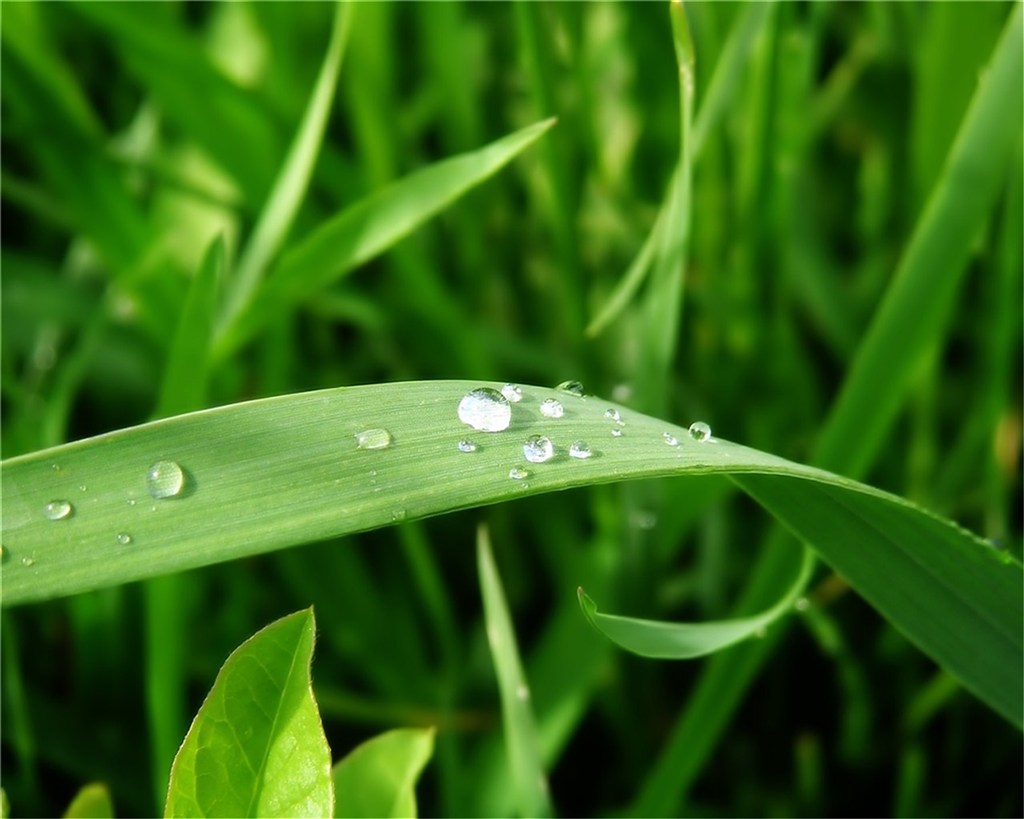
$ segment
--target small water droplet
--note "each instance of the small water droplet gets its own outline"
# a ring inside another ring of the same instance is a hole
[[[551,459],[554,454],[554,446],[549,438],[535,435],[527,439],[523,446],[523,453],[526,460],[532,463],[543,463]]]
[[[35,559],[27,556],[21,558],[21,564],[25,567],[32,567],[35,563]]]
[[[604,413],[604,417],[613,421],[617,423],[621,423],[621,416],[618,410],[614,408],[608,408]]]
[[[488,388],[478,388],[469,392],[461,399],[457,409],[458,418],[464,423],[477,430],[488,432],[498,432],[506,430],[509,426],[511,421],[511,406],[507,398],[498,391]]]
[[[679,445],[678,439],[671,433],[666,431],[662,436],[666,444],[672,447],[675,447]]]
[[[501,388],[501,393],[510,403],[517,403],[521,401],[523,397],[522,390],[517,384],[507,383]]]
[[[48,520],[55,521],[66,518],[71,515],[73,508],[71,503],[66,500],[53,500],[45,505],[44,510],[44,515]]]
[[[121,545],[127,545],[131,543],[132,539],[131,535],[125,532],[121,532],[116,535],[116,541]]]
[[[529,472],[525,469],[521,467],[514,467],[509,470],[508,477],[514,480],[523,480],[529,476]]]
[[[86,484],[82,484],[78,487],[81,492],[87,492],[87,486]]]
[[[375,450],[388,448],[392,442],[392,437],[388,430],[381,428],[369,428],[356,433],[354,436],[357,448],[365,450]]]
[[[711,429],[709,425],[702,421],[697,421],[690,425],[689,430],[689,434],[692,439],[699,442],[707,441],[711,436]]]
[[[174,461],[159,461],[151,466],[147,474],[147,487],[150,495],[155,499],[163,499],[177,496],[181,491],[184,485],[184,473],[180,466]]]
[[[526,685],[521,683],[517,686],[516,693],[517,698],[521,701],[526,701],[529,699],[530,695],[529,689]]]
[[[623,430],[619,427],[615,427],[611,429],[611,435],[614,437],[621,437],[623,434]]]
[[[552,398],[547,398],[540,404],[540,412],[543,416],[556,419],[564,416],[564,407],[562,403],[556,399]]]
[[[465,453],[477,452],[478,446],[475,442],[467,439],[459,440],[458,447],[459,451]]]
[[[405,509],[397,509],[392,511],[391,516],[391,520],[394,522],[400,522],[405,520],[407,516],[407,513]]]
[[[127,505],[131,507],[131,506],[135,506],[137,501],[133,498],[129,498],[127,501]]]
[[[808,609],[810,604],[807,598],[801,597],[795,601],[794,607],[798,611],[804,612]]]
[[[593,453],[589,445],[584,440],[577,440],[570,445],[568,453],[570,457],[577,459],[589,459]]]
[[[584,397],[584,388],[581,382],[572,380],[562,382],[556,386],[556,390],[579,397]]]
[[[59,464],[55,463],[51,465],[51,467],[52,471],[57,472],[61,471],[61,468]]]

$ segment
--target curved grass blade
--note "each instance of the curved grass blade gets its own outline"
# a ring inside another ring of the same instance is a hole
[[[314,640],[314,618],[311,608],[280,619],[256,633],[229,656],[187,734],[172,768],[165,812],[167,817],[234,816],[330,816],[334,800],[329,751],[311,686],[310,669]]]
[[[460,380],[350,387],[268,399],[184,415],[11,459],[0,464],[3,487],[3,603],[8,605],[78,592],[378,527],[405,520],[562,489],[637,478],[706,473],[766,475],[755,489],[772,480],[785,487],[785,514],[803,523],[806,542],[828,561],[844,561],[846,550],[858,549],[864,558],[851,563],[847,580],[870,599],[877,584],[898,582],[915,593],[886,612],[912,639],[1000,711],[1005,703],[1004,681],[959,655],[982,644],[994,663],[1001,663],[1024,684],[1020,660],[1024,642],[1018,630],[1023,578],[1019,564],[1002,562],[996,552],[963,530],[935,518],[902,499],[833,474],[718,439],[693,440],[686,430],[601,400],[538,387],[523,387],[524,401],[513,405],[510,428],[500,433],[474,432],[459,420],[455,409],[467,391],[487,384]],[[811,500],[837,496],[869,522],[886,510],[885,527],[862,529],[863,541],[855,544],[841,534],[847,522],[812,512]],[[183,469],[184,481],[177,495],[155,499],[147,492],[147,470],[157,461],[174,461]],[[524,459],[524,442],[534,434],[552,439],[555,457],[537,465]],[[945,601],[951,597],[973,612],[970,638],[949,627]],[[549,398],[562,402],[565,415],[556,420],[540,414],[540,402]],[[583,460],[569,456],[570,447],[588,440],[592,457]],[[70,499],[71,508],[60,517],[48,503]],[[477,451],[463,453],[458,445],[463,438],[477,443]],[[614,424],[604,413],[612,407],[625,424]],[[1020,725],[1020,702],[1007,716]],[[525,480],[510,479],[512,468],[526,472]]]
[[[556,122],[548,118],[504,137],[480,149],[440,161],[413,173],[354,204],[324,224],[290,250],[261,288],[251,306],[235,325],[219,334],[216,352],[223,355],[238,347],[265,323],[289,306],[294,306],[395,243],[470,189],[491,176],[529,146]]]
[[[763,632],[768,626],[792,610],[810,578],[815,564],[813,553],[805,548],[797,579],[776,604],[759,614],[748,617],[698,623],[676,623],[611,615],[598,612],[596,604],[580,587],[577,594],[584,614],[595,629],[624,649],[641,656],[663,659],[690,659],[714,653]]]
[[[335,818],[340,819],[353,819],[360,817],[397,818],[418,816],[414,784],[433,754],[435,728],[423,729],[396,729],[374,737],[361,744],[336,764],[332,771],[335,795]]]
[[[82,787],[75,796],[64,814],[64,819],[114,819],[114,810],[111,795],[108,788],[105,784],[96,782]]]
[[[522,816],[549,816],[553,814],[545,771],[542,763],[536,724],[530,702],[530,692],[521,664],[516,638],[504,592],[494,559],[486,526],[480,526],[477,535],[477,561],[489,644],[499,687],[506,745],[519,811]]]

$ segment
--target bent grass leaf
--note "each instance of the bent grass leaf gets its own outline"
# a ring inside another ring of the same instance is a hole
[[[332,772],[335,795],[335,817],[339,819],[356,819],[360,817],[379,817],[383,819],[418,816],[415,783],[432,756],[436,729],[396,729],[371,738],[357,747],[335,765]]]
[[[458,420],[455,407],[469,390],[501,383],[436,381],[349,387],[267,399],[192,413],[11,459],[0,464],[3,487],[3,603],[7,605],[74,593],[443,513],[568,488],[641,478],[713,473],[729,474],[790,526],[801,525],[801,537],[869,600],[885,601],[884,615],[981,698],[1019,725],[1023,705],[1006,697],[1024,687],[1023,640],[1019,630],[1024,575],[1019,564],[1008,562],[974,536],[900,498],[828,472],[795,463],[714,437],[698,443],[684,429],[605,401],[524,385],[524,401],[514,405],[511,426],[503,433],[474,432]],[[186,471],[186,488],[176,497],[153,501],[146,492],[146,470],[158,460],[174,460]],[[543,464],[525,463],[522,447],[527,436],[543,433],[554,441],[555,457]],[[358,449],[355,434],[372,429],[387,429],[391,443],[380,449]],[[52,500],[74,497],[74,510],[61,520],[48,520],[43,511]],[[538,407],[545,398],[558,398],[566,408],[562,419],[544,418]],[[571,442],[588,440],[594,456],[583,461],[568,456]],[[820,513],[829,498],[839,498],[850,512],[840,517]],[[625,423],[618,438],[603,412],[615,407]],[[846,535],[851,518],[862,518],[859,542]],[[479,445],[474,453],[461,453],[457,443],[468,436]],[[972,616],[952,624],[949,601]],[[519,466],[529,473],[527,480],[509,480],[509,469]],[[986,647],[986,663],[974,662],[980,646]],[[90,488],[84,500],[77,488],[84,481]],[[666,444],[665,432],[679,440],[676,446]],[[900,587],[895,595],[880,586]],[[127,544],[115,535],[130,533]]]
[[[580,588],[577,593],[583,613],[595,629],[626,650],[645,657],[664,659],[690,659],[714,653],[763,632],[769,625],[792,610],[810,578],[815,564],[813,553],[805,548],[797,579],[777,603],[758,615],[727,620],[696,623],[675,623],[605,614],[598,612],[596,603]]]
[[[311,687],[310,668],[314,642],[314,618],[311,608],[282,618],[256,633],[229,656],[188,732],[172,768],[165,813],[168,817],[231,816],[329,816],[333,807],[330,755]]]
[[[102,783],[92,783],[82,787],[76,795],[65,812],[64,819],[113,819],[114,815],[113,803],[108,787]]]

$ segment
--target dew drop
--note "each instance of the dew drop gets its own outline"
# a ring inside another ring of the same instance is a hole
[[[679,445],[679,442],[677,438],[669,432],[665,431],[662,435],[664,441],[668,446],[675,447]]]
[[[45,505],[44,510],[44,515],[48,520],[55,521],[64,519],[71,515],[73,508],[71,503],[66,500],[53,500]]]
[[[552,398],[547,398],[540,404],[540,412],[543,416],[556,419],[564,416],[564,407],[562,403],[556,399]]]
[[[356,433],[354,436],[357,448],[365,450],[373,450],[384,449],[390,446],[392,442],[392,437],[388,430],[381,428],[369,428]]]
[[[131,506],[135,506],[137,501],[133,498],[129,498],[127,501],[127,505],[131,507]]]
[[[21,557],[21,563],[25,568],[33,566],[35,562],[34,558],[28,557]]]
[[[615,427],[611,429],[611,435],[614,437],[621,437],[623,434],[623,430],[619,427]]]
[[[118,544],[123,545],[127,545],[131,543],[132,539],[131,535],[125,532],[121,532],[116,535],[116,540]]]
[[[80,491],[84,493],[87,492],[87,486],[86,484],[82,484],[78,487]]]
[[[180,466],[174,461],[159,461],[151,466],[148,471],[146,480],[149,493],[154,499],[163,499],[177,496],[181,491],[184,485],[184,473]]]
[[[522,390],[517,384],[507,383],[501,388],[501,393],[510,403],[517,403],[521,401],[523,397]]]
[[[702,421],[697,421],[690,425],[689,430],[689,434],[692,439],[699,442],[707,441],[711,436],[711,429],[709,425]]]
[[[56,472],[60,472],[61,468],[59,464],[55,463],[54,462],[51,466],[52,471]]]
[[[577,440],[572,443],[569,448],[568,453],[571,458],[580,459],[589,459],[593,453],[589,445],[584,440]]]
[[[621,416],[618,410],[613,408],[608,408],[604,413],[604,417],[613,421],[617,423],[621,423]]]
[[[796,610],[801,612],[806,611],[809,607],[809,600],[805,597],[801,597],[795,601],[794,606]]]
[[[391,514],[391,518],[392,522],[400,522],[405,520],[407,516],[407,513],[405,509],[394,509]]]
[[[584,389],[581,382],[573,380],[565,381],[557,385],[556,390],[579,397],[584,397]]]
[[[457,410],[458,418],[464,423],[477,430],[488,432],[498,432],[506,430],[509,426],[511,421],[511,406],[507,398],[498,391],[488,388],[479,388],[471,391],[464,396],[459,403]]]
[[[514,467],[509,470],[508,477],[514,480],[523,480],[529,476],[529,472],[525,469],[521,467]]]
[[[523,453],[526,460],[532,463],[543,463],[551,459],[554,454],[554,446],[549,438],[535,435],[527,439],[523,446]]]
[[[478,445],[474,442],[467,439],[463,439],[458,442],[458,448],[460,452],[469,453],[477,451]]]

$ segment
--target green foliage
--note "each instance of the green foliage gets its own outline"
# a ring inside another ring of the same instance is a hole
[[[335,795],[334,817],[396,817],[417,817],[417,807],[414,787],[417,779],[433,753],[435,729],[396,729],[377,736],[361,744],[337,763],[332,770]]]
[[[113,804],[108,788],[102,783],[92,783],[81,788],[63,815],[65,819],[113,819],[114,815]]]
[[[553,810],[569,815],[1021,815],[1020,745],[1022,236],[1021,9],[1017,3],[865,4],[5,4],[0,39],[3,220],[0,340],[3,545],[2,782],[17,815],[59,815],[84,782],[106,782],[122,815],[157,814],[171,759],[227,653],[268,621],[315,604],[319,629],[315,694],[334,753],[396,727],[436,739],[417,797],[423,815],[507,815],[522,809],[525,769],[547,773]],[[778,617],[761,637],[686,663],[640,660],[596,634],[580,611],[577,588],[627,620],[712,626],[782,609],[807,551],[819,556],[798,615]],[[548,384],[579,377],[594,396],[559,420],[539,419],[534,387],[504,435],[468,433],[453,408],[469,384]],[[498,693],[472,549],[480,524],[491,536],[532,730]],[[180,461],[187,478],[178,497],[151,499],[145,471],[161,458]],[[520,460],[525,435],[558,430],[556,459],[532,466]],[[388,450],[356,450],[353,433],[382,425],[394,435]],[[518,771],[505,749],[513,728],[534,732]],[[717,444],[688,443],[682,430],[701,417],[713,425]],[[41,511],[49,501],[68,500],[75,513],[52,522]],[[599,454],[571,461],[565,448],[578,434]],[[627,423],[616,440],[602,409],[616,406]],[[515,463],[530,468],[522,483],[506,477]],[[456,451],[462,436],[481,444],[474,454]]]

